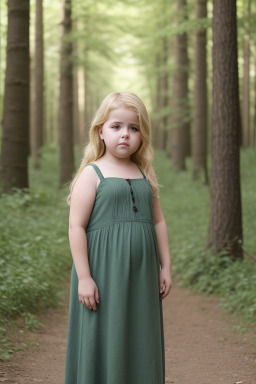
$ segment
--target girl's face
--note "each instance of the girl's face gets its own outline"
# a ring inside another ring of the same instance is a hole
[[[131,109],[120,107],[110,111],[108,119],[102,126],[99,130],[100,139],[104,140],[106,148],[106,153],[118,158],[127,158],[137,151],[140,146],[141,142],[141,136],[138,117],[136,113]]]

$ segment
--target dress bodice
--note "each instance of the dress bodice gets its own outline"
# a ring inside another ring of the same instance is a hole
[[[130,185],[127,179],[115,177],[108,177],[104,178],[99,169],[95,164],[91,164],[101,179],[98,187],[94,205],[88,225],[86,230],[87,232],[108,225],[112,225],[116,222],[125,221],[143,221],[153,223],[152,196],[152,190],[146,178],[130,179]],[[137,211],[133,210],[136,205]],[[134,197],[135,202],[134,204],[133,198]]]

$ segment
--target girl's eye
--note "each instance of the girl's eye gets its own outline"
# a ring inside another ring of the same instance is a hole
[[[115,125],[111,128],[114,128],[116,130],[120,128],[120,126],[119,125]]]
[[[131,127],[131,131],[136,132],[140,130],[136,127]]]

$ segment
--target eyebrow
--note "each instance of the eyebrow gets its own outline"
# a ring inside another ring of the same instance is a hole
[[[119,121],[115,121],[111,122],[111,124],[123,124],[123,122]],[[129,125],[134,125],[139,127],[139,124],[135,123],[129,123]]]

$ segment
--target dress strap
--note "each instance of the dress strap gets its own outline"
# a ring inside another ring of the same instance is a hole
[[[138,167],[144,178],[146,179],[146,177],[144,173],[140,167]]]
[[[97,174],[99,176],[100,180],[104,179],[104,177],[97,165],[92,163],[88,163],[90,164],[87,164],[87,166],[92,166]]]

